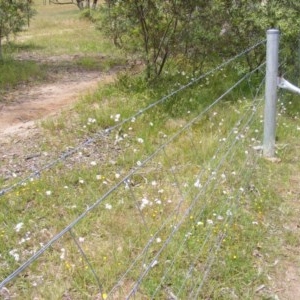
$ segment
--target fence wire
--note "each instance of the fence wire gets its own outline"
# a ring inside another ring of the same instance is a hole
[[[213,74],[230,64],[251,51],[257,47],[265,44],[266,40],[262,40],[237,55],[214,68],[192,80],[186,84],[181,86],[177,89],[167,95],[152,103],[146,107],[141,109],[131,116],[125,119],[111,127],[96,133],[95,135],[87,139],[83,142],[69,150],[65,151],[57,158],[46,164],[26,177],[7,187],[2,188],[0,191],[0,197],[5,194],[9,192],[31,180],[39,176],[43,172],[55,166],[59,163],[64,161],[68,158],[77,153],[86,147],[100,139],[101,139],[111,132],[120,128],[125,124],[129,123],[153,108],[163,103],[168,99],[174,96],[180,92],[188,88],[197,83],[203,79],[208,77]]]
[[[12,240],[7,240],[6,251],[1,257],[5,277],[0,284],[0,289],[7,286],[25,295],[24,285],[41,290],[45,298],[53,296],[51,291],[54,286],[75,298],[93,295],[98,299],[196,299],[209,292],[204,284],[214,275],[214,267],[219,261],[218,255],[227,236],[226,228],[234,222],[242,195],[248,187],[259,155],[252,147],[260,144],[261,128],[262,82],[254,87],[250,79],[254,73],[261,72],[264,64],[246,75],[214,100],[195,117],[181,125],[165,124],[170,127],[175,126],[173,135],[165,136],[163,128],[157,129],[157,140],[149,143],[139,136],[137,118],[172,96],[214,73],[264,42],[264,40],[235,57],[143,109],[139,110],[136,114],[101,132],[17,183],[0,191],[1,197],[21,186],[26,205],[21,207],[17,202],[3,203],[4,209],[23,213],[22,223],[16,214],[15,220],[10,220],[6,227],[10,228]],[[80,170],[70,179],[57,172],[58,178],[52,172],[48,184],[59,182],[62,188],[70,192],[63,194],[38,185],[36,175],[48,177],[44,172],[86,147],[90,146],[103,136],[116,146],[115,152],[105,163],[106,177],[93,161],[88,170]],[[253,102],[243,101],[243,92],[234,107],[221,101],[245,81],[253,95]],[[41,211],[42,203],[35,210],[29,206],[34,197],[29,191],[35,188],[34,193],[39,193],[41,188],[47,193],[49,205]],[[57,224],[47,224],[47,215],[57,212]],[[127,138],[114,140],[121,127],[126,131]],[[220,115],[212,111],[221,105],[227,111]],[[224,119],[230,113],[228,130],[223,125]],[[70,275],[63,279],[61,270]],[[83,201],[79,203],[73,200],[80,197]],[[204,128],[204,118],[210,121]],[[26,275],[21,278],[15,278],[21,273]],[[183,151],[190,148],[194,151]]]

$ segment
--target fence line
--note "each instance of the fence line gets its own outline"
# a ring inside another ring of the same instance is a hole
[[[210,109],[216,104],[230,91],[238,85],[237,83],[227,90],[224,94],[214,101],[212,105],[208,106],[203,112],[187,124],[179,131],[174,136],[169,139],[168,143],[175,139],[177,136],[183,132],[198,120]],[[208,177],[210,180],[205,183],[197,196],[192,202],[186,214],[188,215],[197,201],[201,195],[205,194],[206,188],[212,180],[213,176]],[[168,223],[169,219],[173,217],[171,214],[168,219],[164,222],[156,233],[154,233],[152,239],[149,240],[144,249],[146,251],[153,242],[158,235]],[[249,108],[240,120],[239,119],[235,125],[240,124],[247,113],[252,112],[253,115],[252,108]],[[148,271],[150,271],[151,267],[155,261],[159,256],[155,256],[152,261],[148,265]],[[221,145],[215,152],[213,156],[214,157],[221,151],[224,146],[225,145]],[[238,140],[234,139],[233,143],[227,152],[226,155],[228,155],[230,151],[237,141]],[[178,223],[172,234],[175,234],[179,229],[181,224],[183,224]],[[128,269],[129,271],[140,257],[137,258]],[[116,285],[117,287],[124,278],[122,276],[117,283]],[[184,194],[182,200],[178,204],[178,208],[182,203],[185,198]],[[182,219],[181,217],[182,222],[186,219],[186,215],[183,215]],[[253,74],[255,72],[265,64],[252,71]],[[229,136],[233,134],[234,130],[230,130]],[[224,161],[226,157],[225,156],[220,164],[221,166]],[[243,80],[249,76],[248,74],[242,78]],[[201,178],[201,174],[198,174],[197,177],[199,179]],[[132,291],[133,292],[138,287],[134,287]],[[262,100],[261,98],[258,104],[261,104]],[[164,148],[166,146],[165,144],[161,146]],[[237,82],[241,84],[241,80]],[[191,191],[187,191],[188,194]],[[111,293],[115,290],[113,289]],[[144,254],[144,251],[141,253]],[[174,212],[178,210],[176,209]]]
[[[121,127],[125,124],[131,122],[132,119],[135,119],[142,115],[149,110],[164,102],[178,93],[188,88],[203,79],[218,71],[237,59],[259,46],[264,44],[266,40],[262,40],[221,64],[196,78],[165,96],[142,109],[126,119],[108,128],[96,133],[93,137],[89,138],[85,141],[79,145],[68,151],[60,155],[58,158],[47,164],[38,170],[32,173],[28,176],[12,185],[6,188],[2,188],[0,191],[0,197],[7,193],[11,191],[32,179],[38,176],[44,171],[53,167],[62,161],[66,160],[66,159],[82,149],[82,148],[87,146],[94,142],[98,139],[103,137],[110,133],[114,130]]]
[[[146,163],[148,162],[177,137],[185,131],[215,105],[244,80],[257,70],[254,70],[253,72],[245,76],[234,85],[226,91],[223,95],[218,98],[210,105],[198,116],[191,121],[180,130],[165,143],[156,150],[153,154],[148,156],[141,164],[124,177],[114,186],[91,206],[86,209],[81,215],[58,234],[51,239],[47,244],[38,251],[28,260],[9,276],[0,284],[0,288],[4,286],[13,279],[39,257],[50,247],[66,233],[71,231],[74,226],[81,220],[91,211],[96,207],[109,195],[122,185],[138,170],[145,166]],[[154,238],[148,242],[145,248],[145,253],[153,242]],[[153,265],[153,261],[151,261],[149,266]],[[217,152],[220,151],[221,147],[217,149]],[[203,189],[200,194],[202,194],[205,190]],[[190,213],[191,207],[188,212]],[[157,233],[153,236],[156,237]],[[260,66],[258,69],[262,67]],[[178,228],[181,226],[177,226]],[[171,234],[170,237],[171,240]]]
[[[76,239],[74,227],[103,202],[123,187],[128,185],[133,176],[146,167],[151,162],[160,155],[164,158],[169,167],[165,171],[170,177],[174,183],[173,188],[179,193],[179,200],[172,211],[164,221],[152,232],[138,203],[138,195],[136,189],[129,185],[129,194],[143,222],[142,227],[152,234],[134,260],[110,290],[108,296],[114,296],[126,278],[135,269],[140,269],[136,278],[129,289],[125,291],[127,299],[135,296],[141,284],[154,268],[158,260],[164,253],[170,243],[176,241],[175,237],[185,224],[191,215],[193,209],[196,209],[200,199],[221,182],[214,178],[225,168],[225,164],[235,159],[234,153],[239,150],[236,146],[241,140],[235,132],[244,132],[255,120],[258,110],[261,105],[262,99],[257,99],[262,87],[262,83],[256,91],[256,98],[246,111],[235,123],[226,137],[224,143],[219,145],[207,164],[213,166],[212,169],[204,168],[196,175],[196,182],[201,180],[202,184],[200,190],[194,185],[185,190],[180,182],[180,173],[173,168],[172,157],[168,153],[169,148],[181,135],[189,130],[204,116],[227,95],[253,74],[261,69],[265,64],[261,64],[258,68],[247,74],[204,109],[198,116],[194,118],[177,131],[153,152],[141,161],[139,165],[134,167],[114,185],[110,188],[99,198],[66,227],[52,238],[19,267],[0,283],[0,289],[5,286],[35,261],[67,233],[69,233],[80,254],[87,264],[101,293],[105,290],[100,278],[87,255]],[[208,278],[224,237],[223,231],[215,236],[211,227],[205,236],[198,259],[203,253],[205,246],[210,245],[210,251],[205,263],[203,276],[197,279],[189,293],[190,297],[198,297],[204,283]],[[119,127],[137,117],[153,107],[186,88],[208,75],[212,74],[211,70],[195,80],[166,96],[112,127],[99,133],[94,137],[63,155],[56,161],[49,164],[43,168],[39,172],[55,165],[58,161],[65,160],[66,158],[104,134],[108,134]],[[196,258],[190,264],[181,286],[176,295],[182,294],[188,280],[195,271]],[[186,231],[179,248],[170,264],[170,268],[174,266],[189,238],[189,231]],[[151,254],[151,249],[162,232],[168,230],[169,225],[173,225],[159,248],[156,249],[155,255]],[[171,270],[166,268],[156,289],[152,295],[154,298],[158,293]],[[200,222],[209,203],[205,203],[200,208],[194,221]],[[237,202],[232,200],[231,203],[223,203],[219,210],[226,214],[226,210],[235,206]],[[4,195],[22,182],[1,191],[0,195]],[[230,223],[233,215],[227,214],[223,223]],[[188,206],[184,208],[186,199],[192,200]],[[196,150],[194,139],[190,137],[191,143]],[[214,70],[218,70],[224,67],[224,63]],[[247,156],[245,163],[251,158]],[[174,218],[177,223],[172,224]],[[261,45],[262,41],[256,45]],[[30,175],[26,180],[32,177]]]
[[[223,157],[221,162],[219,164],[218,168],[223,164],[225,160],[227,155],[231,153],[231,157],[230,161],[234,159],[234,152],[231,152],[232,149],[237,140],[234,140],[230,147]],[[181,250],[187,241],[188,237],[186,237],[183,241],[179,248],[177,252],[178,255],[175,256],[173,262],[179,255]],[[253,121],[254,114],[253,110],[251,115],[247,121],[244,127],[250,124],[252,120]],[[190,274],[193,270],[195,263],[190,267],[188,268],[189,270],[186,276],[186,280],[190,275]],[[247,116],[247,114],[252,109],[249,109],[242,117],[237,123],[240,123],[245,116]],[[204,246],[208,238],[208,235],[205,240],[202,244],[201,248],[198,253],[201,254],[201,250]],[[206,183],[205,184],[205,188],[209,184],[212,178],[212,175]],[[219,242],[220,236],[216,238],[217,241],[217,245],[215,246],[219,246]],[[257,104],[257,105],[261,105],[262,103],[262,99],[260,99]],[[206,191],[203,186],[203,188],[201,191],[204,195]],[[219,147],[213,156],[214,157],[220,149]],[[165,279],[167,270],[166,269],[164,276],[161,278]],[[232,219],[230,215],[228,215],[226,219]],[[204,276],[203,281],[204,281],[206,276],[208,276],[209,275],[205,272],[206,275]],[[231,135],[232,135],[233,131],[231,131],[228,136],[227,138]],[[249,169],[247,173],[251,173],[252,169]],[[200,221],[200,220],[199,216],[196,220],[196,221]],[[191,299],[197,299],[197,297],[191,297]],[[151,297],[155,296],[158,290],[156,290],[155,294]],[[198,256],[197,255],[194,261],[196,261]],[[180,289],[177,294],[178,296],[180,293]],[[170,265],[173,266],[174,262]],[[162,285],[162,282],[159,284]],[[194,200],[197,201],[197,199]]]

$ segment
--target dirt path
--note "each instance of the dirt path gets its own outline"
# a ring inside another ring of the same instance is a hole
[[[104,81],[108,82],[113,80],[113,74],[103,74],[96,72],[81,71],[76,74],[65,74],[59,79],[61,80],[49,83],[45,83],[31,87],[24,86],[10,93],[9,92],[10,104],[0,104],[0,140],[6,139],[9,136],[30,130],[35,127],[35,121],[39,120],[47,116],[58,113],[62,109],[77,101],[81,95],[90,91],[94,90],[99,82]]]

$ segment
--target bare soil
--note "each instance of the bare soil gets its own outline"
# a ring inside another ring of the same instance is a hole
[[[14,135],[23,134],[27,136],[30,129],[36,128],[35,121],[40,120],[50,115],[57,114],[62,109],[66,108],[78,100],[82,94],[95,90],[99,82],[111,82],[115,77],[115,71],[104,73],[97,71],[90,71],[80,69],[76,70],[63,70],[48,82],[32,85],[22,85],[4,95],[4,103],[0,104],[0,142]]]
[[[3,94],[0,104],[0,181],[4,181],[5,187],[13,177],[21,178],[34,172],[46,163],[62,153],[55,153],[55,148],[52,153],[41,153],[39,146],[44,141],[43,130],[39,125],[40,121],[52,116],[58,115],[64,110],[70,110],[75,103],[85,94],[93,92],[97,87],[99,83],[108,83],[113,81],[116,77],[117,72],[123,67],[116,67],[108,72],[93,71],[71,66],[74,57],[64,55],[61,57],[50,57],[39,62],[53,63],[48,81],[36,83],[24,84]],[[65,65],[66,61],[70,63]]]

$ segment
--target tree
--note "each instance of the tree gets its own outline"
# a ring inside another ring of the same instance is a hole
[[[117,46],[138,57],[145,63],[148,79],[160,75],[169,57],[182,57],[190,61],[191,65],[198,67],[209,57],[210,61],[214,57],[221,59],[225,59],[242,51],[260,40],[265,39],[266,30],[270,28],[280,28],[283,32],[284,47],[286,51],[292,48],[294,42],[298,42],[300,24],[299,13],[299,0],[232,0],[129,0],[125,1],[117,0],[106,0],[106,5],[100,9],[102,14],[100,28],[112,38]],[[248,54],[246,63],[251,70],[264,61],[265,51],[263,46]]]
[[[29,0],[0,0],[0,61],[4,60],[3,59],[2,50],[2,42],[4,37],[8,39],[10,35],[15,34],[19,32],[23,29],[25,25],[29,23],[29,19],[34,15],[34,11],[32,8],[32,2]]]
[[[124,1],[108,0],[105,7],[100,10],[102,13],[100,28],[110,36],[111,36],[117,46],[136,56],[144,62],[146,66],[146,74],[148,79],[160,75],[168,59],[179,54],[184,54],[189,57],[201,53],[204,57],[206,53],[203,47],[203,43],[199,43],[199,40],[206,40],[215,36],[215,34],[206,34],[209,26],[212,33],[214,29],[211,22],[209,7],[206,0],[170,0],[166,1],[150,0],[134,0]]]

